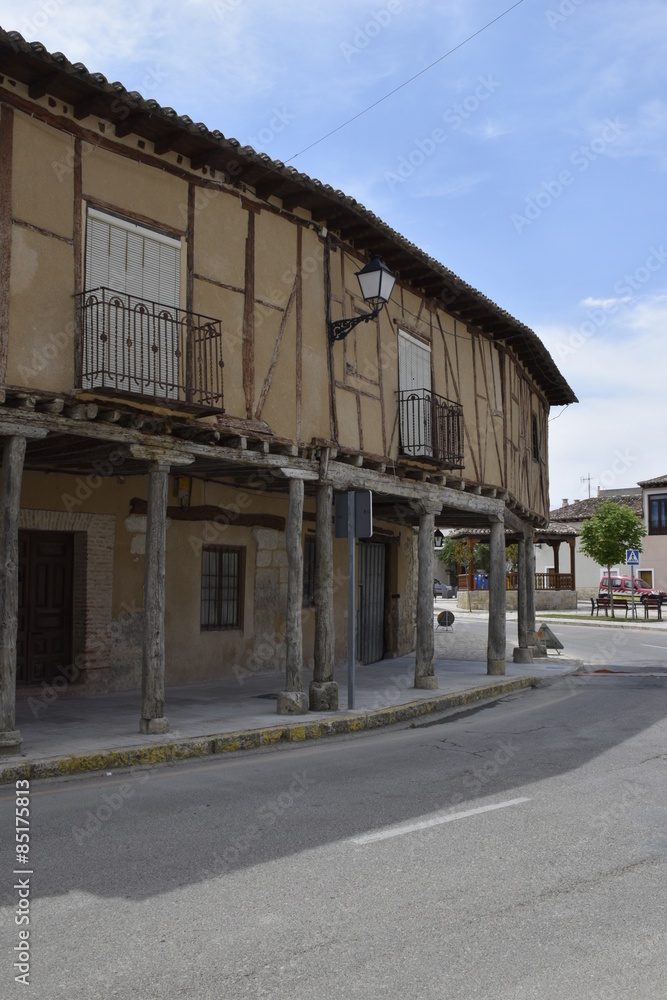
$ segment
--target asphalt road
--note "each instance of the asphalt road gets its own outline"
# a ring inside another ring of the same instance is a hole
[[[0,997],[30,996],[44,1000],[151,1000],[265,998],[492,1000],[664,1000],[667,975],[665,924],[667,829],[667,669],[660,649],[652,659],[618,662],[628,673],[605,673],[569,678],[449,717],[376,733],[170,767],[34,783],[30,795],[30,875],[14,876],[14,788],[0,792]],[[19,878],[30,878],[30,989],[13,983],[12,950],[18,943]]]

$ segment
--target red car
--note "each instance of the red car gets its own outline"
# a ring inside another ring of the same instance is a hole
[[[613,596],[632,598],[632,578],[629,576],[611,576]],[[647,595],[658,595],[660,592],[652,587],[640,577],[634,577],[634,593],[637,598]],[[600,580],[599,591],[599,596],[606,596],[608,592],[608,584],[609,578],[605,576]]]

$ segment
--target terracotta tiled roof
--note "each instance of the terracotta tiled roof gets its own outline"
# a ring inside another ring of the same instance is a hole
[[[574,502],[555,510],[550,511],[550,524],[555,521],[564,522],[577,522],[592,517],[603,502],[610,502],[628,505],[635,514],[641,517],[643,513],[642,496],[634,494],[629,494],[610,497],[595,497]]]
[[[101,73],[90,73],[83,63],[71,64],[61,52],[49,53],[41,42],[26,42],[18,32],[0,30],[0,73],[28,85],[31,97],[39,98],[48,93],[63,102],[72,112],[75,124],[93,114],[111,123],[118,138],[132,133],[151,143],[157,157],[171,150],[189,159],[191,169],[215,169],[216,175],[234,184],[251,186],[260,198],[279,197],[284,206],[301,206],[311,211],[314,219],[354,246],[374,248],[398,277],[433,299],[439,299],[451,313],[501,342],[506,341],[542,389],[550,405],[567,405],[578,400],[537,334],[390,227],[353,198],[249,147],[177,112],[126,88],[119,82],[110,83]]]
[[[661,476],[656,478],[639,482],[638,485],[643,488],[662,487],[667,487],[667,476]]]

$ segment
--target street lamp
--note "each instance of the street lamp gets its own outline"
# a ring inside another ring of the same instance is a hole
[[[373,307],[372,312],[351,318],[338,320],[329,322],[329,338],[331,343],[345,338],[350,331],[360,323],[375,319],[390,298],[396,278],[383,262],[377,253],[369,263],[356,274],[364,301],[368,303]]]
[[[434,534],[434,547],[437,549],[441,549],[444,544],[444,536],[442,532],[437,528]]]

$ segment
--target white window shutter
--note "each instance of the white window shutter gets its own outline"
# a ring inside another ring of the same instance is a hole
[[[168,399],[176,399],[185,361],[184,330],[175,311],[180,305],[180,242],[172,237],[151,231],[128,220],[120,219],[90,208],[87,214],[85,266],[85,290],[90,291],[102,287],[118,294],[114,306],[101,311],[86,310],[87,327],[84,342],[84,387],[103,387]]]

